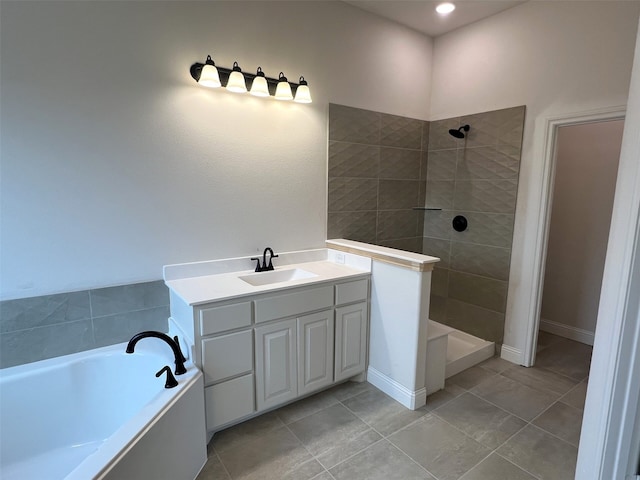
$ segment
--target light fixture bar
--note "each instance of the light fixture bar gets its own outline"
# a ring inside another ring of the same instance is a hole
[[[230,74],[234,69],[222,67],[216,65],[221,85],[223,88],[227,86]],[[196,82],[199,82],[202,71],[205,64],[201,63],[194,63],[190,68],[190,73]],[[271,97],[275,97],[277,86],[279,79],[271,78],[265,76],[269,93]],[[241,71],[245,79],[248,90],[250,91],[253,85],[253,82],[257,75],[246,71]],[[291,87],[292,93],[294,97],[300,84],[292,82],[288,82]],[[304,82],[306,89],[309,89],[305,82]]]

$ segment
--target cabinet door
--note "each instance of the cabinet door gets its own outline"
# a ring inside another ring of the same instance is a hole
[[[260,411],[293,399],[297,396],[297,366],[296,343],[296,319],[291,319],[255,329],[256,355],[256,384],[257,410]]]
[[[346,379],[365,371],[366,355],[367,311],[367,303],[364,302],[344,307],[336,308],[335,357],[335,382]]]
[[[328,310],[304,316],[298,318],[297,327],[298,351],[298,395],[305,395],[333,383],[333,347],[334,329],[333,310]]]

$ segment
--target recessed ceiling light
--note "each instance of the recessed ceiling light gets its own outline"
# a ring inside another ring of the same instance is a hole
[[[452,12],[456,8],[454,4],[453,3],[445,2],[447,3],[442,3],[437,6],[436,9],[437,12],[442,15],[446,15]]]

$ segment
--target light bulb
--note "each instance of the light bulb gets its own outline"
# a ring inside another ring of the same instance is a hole
[[[216,88],[221,87],[221,84],[218,71],[213,61],[210,56],[208,56],[205,64],[202,68],[200,77],[198,81],[200,85],[212,88]]]

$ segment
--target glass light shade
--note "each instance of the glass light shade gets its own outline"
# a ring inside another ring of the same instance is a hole
[[[212,88],[216,88],[221,87],[221,83],[219,78],[219,74],[217,68],[213,65],[209,64],[205,64],[202,69],[200,77],[198,83],[201,85]]]
[[[299,80],[299,85],[297,88],[295,97],[294,101],[298,103],[312,103],[310,92],[307,82],[302,75]]]
[[[237,62],[234,62],[232,72],[231,72],[226,86],[227,90],[237,93],[246,93],[247,91],[244,75],[243,75]]]
[[[258,75],[254,78],[250,92],[250,94],[255,96],[262,97],[268,97],[270,94],[268,89],[268,85],[264,74],[260,75],[261,72],[260,69]]]
[[[276,89],[275,98],[279,100],[292,100],[293,96],[290,84],[289,84],[287,79],[282,72],[280,72],[279,79]]]

